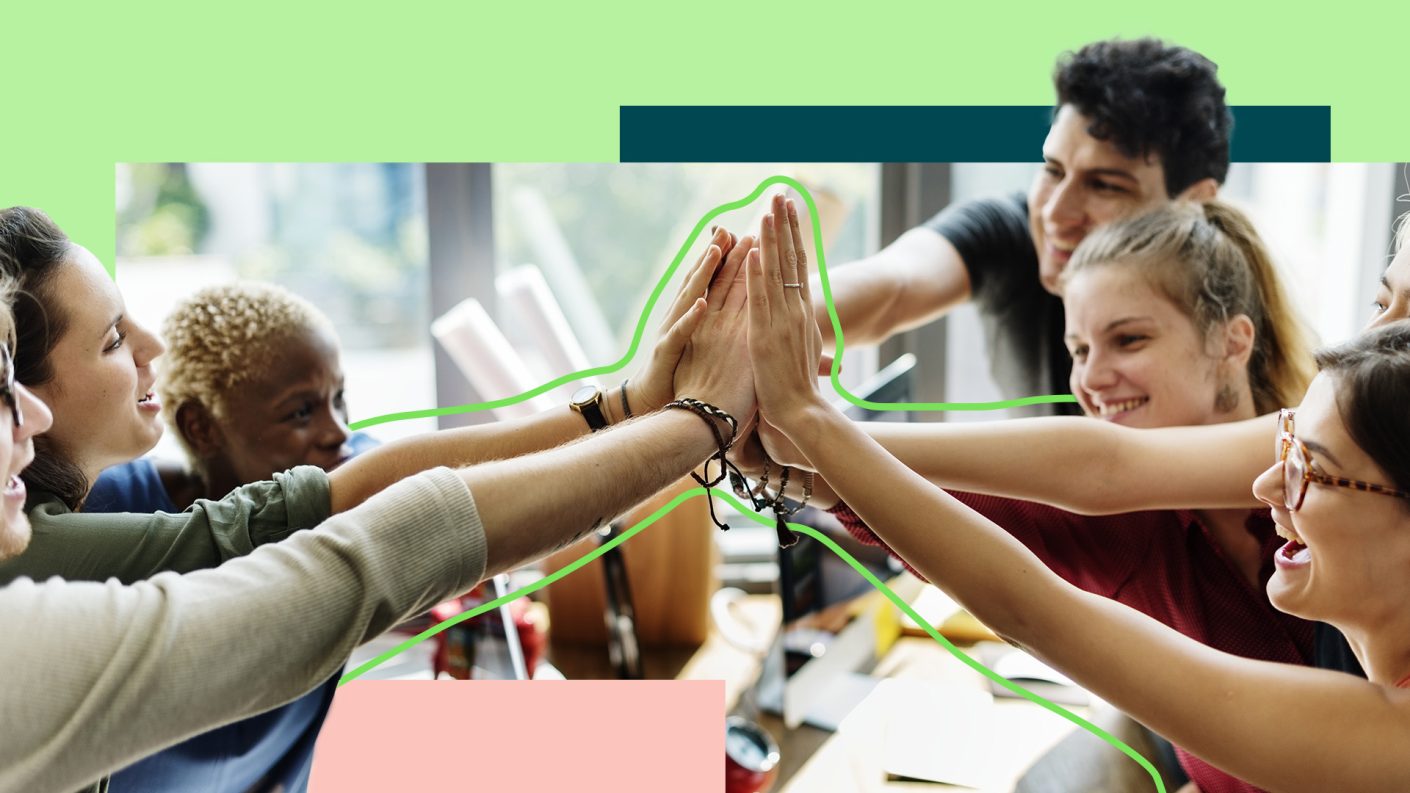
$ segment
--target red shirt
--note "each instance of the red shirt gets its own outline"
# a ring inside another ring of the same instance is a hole
[[[1274,570],[1273,553],[1282,545],[1267,510],[1250,511],[1245,527],[1260,543],[1263,551],[1258,588],[1249,583],[1193,511],[1154,511],[1105,516],[1081,516],[1048,506],[978,494],[951,492],[954,497],[1011,533],[1060,576],[1079,588],[1117,600],[1211,647],[1248,658],[1296,664],[1310,664],[1313,651],[1313,624],[1276,610],[1268,601],[1265,587]],[[1181,764],[1202,793],[1254,793],[1260,789],[1223,773],[1176,746]],[[887,547],[847,505],[840,504],[830,510],[847,530],[861,542]]]

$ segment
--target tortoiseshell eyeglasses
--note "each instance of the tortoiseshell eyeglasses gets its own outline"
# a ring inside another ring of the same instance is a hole
[[[1313,470],[1312,457],[1305,444],[1295,437],[1293,430],[1293,410],[1285,408],[1279,412],[1278,455],[1283,468],[1284,501],[1288,511],[1297,511],[1303,503],[1309,482],[1316,482],[1323,485],[1352,488],[1364,492],[1375,493],[1410,499],[1410,492],[1396,488],[1324,474]]]
[[[0,343],[0,397],[11,410],[15,428],[22,426],[23,419],[19,405],[15,376],[15,368],[13,360],[8,344]]]

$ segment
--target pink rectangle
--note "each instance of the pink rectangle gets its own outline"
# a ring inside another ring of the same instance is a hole
[[[579,791],[715,793],[723,789],[724,693],[722,681],[355,681],[339,689],[317,745],[310,783],[312,793],[360,790],[398,790]]]

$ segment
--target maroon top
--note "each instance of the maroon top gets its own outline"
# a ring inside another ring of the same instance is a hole
[[[1061,577],[1081,589],[1119,601],[1215,649],[1249,658],[1296,664],[1310,664],[1313,652],[1313,624],[1279,611],[1268,602],[1265,587],[1274,570],[1273,553],[1282,545],[1267,510],[1250,511],[1245,526],[1263,547],[1258,588],[1250,584],[1193,511],[1153,511],[1104,516],[1083,516],[1047,506],[998,497],[951,491],[952,496],[1011,533]],[[1181,764],[1202,793],[1253,793],[1259,789],[1216,769],[1176,746]],[[887,547],[844,502],[829,510],[853,536],[863,543]]]

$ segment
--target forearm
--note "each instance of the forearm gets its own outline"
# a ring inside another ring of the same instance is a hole
[[[0,590],[0,660],[8,679],[0,689],[0,711],[6,716],[7,738],[0,742],[0,790],[71,790],[133,760],[196,733],[279,706],[330,677],[360,642],[482,579],[485,547],[470,494],[451,471],[438,471],[394,486],[361,508],[215,569],[183,575],[167,573],[135,585],[22,581]]]
[[[1340,672],[1243,658],[1215,650],[1117,602],[1080,592],[1075,603],[1034,603],[1035,617],[1049,623],[1030,649],[1046,662],[1176,744],[1238,778],[1268,790],[1320,792],[1329,790],[1400,791],[1410,789],[1410,767],[1396,748],[1410,745],[1410,696]]]
[[[1255,506],[1250,485],[1271,459],[1271,423],[1262,419],[1234,424],[1145,430],[1132,429],[1084,417],[1047,417],[976,423],[938,424],[868,423],[863,430],[912,470],[944,487],[1042,503],[1080,514],[1096,515],[1155,509],[1194,508],[1231,508]]]
[[[898,297],[900,284],[867,266],[867,259],[837,268],[829,274],[833,302],[847,345],[866,346],[879,344],[891,335],[891,309]],[[830,351],[835,345],[836,337],[826,305],[820,283],[814,283],[812,290],[815,301],[815,312],[823,339],[823,348]]]
[[[1338,674],[1240,658],[1215,651],[1123,605],[1079,590],[1061,580],[1016,540],[895,461],[884,450],[834,410],[821,408],[793,427],[791,438],[875,533],[930,580],[1001,635],[1036,654],[1142,722],[1225,770],[1269,789],[1308,790],[1345,789],[1396,790],[1406,785],[1404,763],[1384,748],[1410,740],[1405,696],[1397,709],[1376,686]],[[1092,647],[1107,647],[1109,652],[1093,654]]]
[[[490,573],[511,569],[575,542],[698,467],[717,447],[714,435],[698,415],[671,408],[595,434],[561,448],[463,469],[461,475],[475,496],[488,539]]]
[[[331,507],[333,514],[351,509],[391,484],[421,471],[440,466],[458,468],[495,460],[507,459],[555,447],[588,434],[590,430],[583,417],[564,404],[525,418],[426,433],[392,442],[371,450],[353,459],[329,475]],[[617,394],[614,388],[607,396]]]
[[[926,423],[858,422],[856,426],[912,471],[942,487],[1047,504],[1081,514],[1104,514],[1133,510],[1140,492],[1133,493],[1131,483],[1136,477],[1112,465],[1113,450],[1122,437],[1109,424],[1076,417],[1054,417],[971,423]],[[824,476],[816,478],[813,503],[824,509],[841,501]],[[1083,460],[1083,476],[1072,477],[1071,461]]]
[[[973,599],[983,601],[976,614],[995,630],[1022,641],[1027,614],[1022,603],[1061,587],[1062,582],[1016,539],[975,513],[891,456],[856,424],[831,407],[819,405],[809,411],[807,420],[789,431],[791,439],[825,479],[831,490],[866,522],[878,538],[930,580],[954,592],[957,600]],[[995,586],[1014,570],[1024,571],[1014,578],[1024,583],[1022,587]]]
[[[829,284],[847,344],[867,345],[880,343],[894,334],[932,321],[969,297],[970,291],[969,277],[963,261],[951,243],[941,235],[927,228],[917,228],[909,231],[875,255],[829,271]],[[814,283],[812,291],[815,315],[823,334],[824,350],[830,349],[835,342],[820,283]]]

